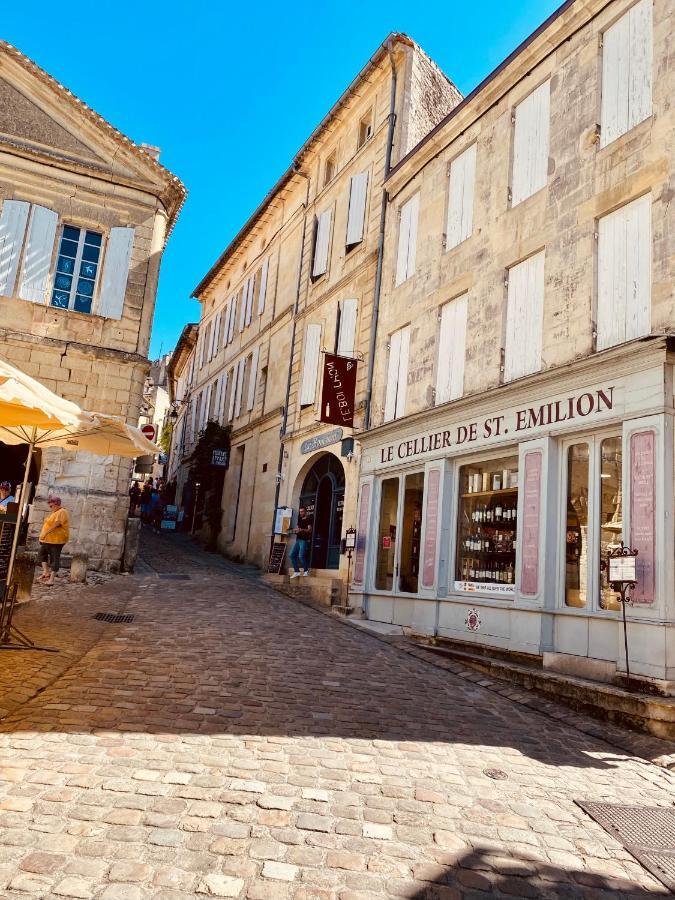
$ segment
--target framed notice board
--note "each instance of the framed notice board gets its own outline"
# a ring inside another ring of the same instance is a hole
[[[287,544],[283,542],[274,541],[269,559],[267,572],[270,574],[281,574],[283,564],[286,552]]]

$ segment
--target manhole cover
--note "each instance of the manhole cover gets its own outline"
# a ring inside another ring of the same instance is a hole
[[[108,623],[119,624],[126,624],[134,621],[134,614],[119,614],[98,612],[93,617],[94,619]]]
[[[619,804],[597,803],[576,801],[577,805],[614,837],[649,871],[669,889],[675,891],[675,809],[667,807],[647,807],[627,806]]]
[[[483,770],[483,774],[490,778],[494,780],[506,780],[508,777],[507,773],[501,770],[488,768]]]

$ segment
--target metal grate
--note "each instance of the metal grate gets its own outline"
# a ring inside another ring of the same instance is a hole
[[[93,617],[94,619],[108,623],[117,624],[125,624],[133,622],[135,618],[133,614],[119,614],[98,612]]]
[[[189,580],[191,576],[184,574],[165,573],[161,573],[157,576],[161,579],[170,580]]]
[[[577,805],[582,809],[608,832],[656,878],[672,891],[675,891],[675,809],[667,807],[647,807],[627,806],[619,804],[599,803],[576,801]]]

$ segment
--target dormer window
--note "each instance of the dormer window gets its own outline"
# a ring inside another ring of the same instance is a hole
[[[357,149],[359,149],[369,140],[372,135],[372,110],[369,110],[367,114],[360,120],[359,125]]]
[[[65,225],[61,237],[51,299],[51,305],[61,308],[87,313],[91,312],[99,268],[102,238],[100,233]]]
[[[323,185],[325,187],[332,181],[336,174],[337,168],[336,156],[333,152],[326,160],[325,164]]]

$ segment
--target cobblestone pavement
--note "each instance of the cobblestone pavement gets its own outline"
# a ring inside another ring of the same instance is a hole
[[[637,804],[673,805],[674,773],[619,752],[599,738],[558,722],[267,589],[247,570],[191,549],[178,536],[145,537],[144,563],[135,575],[81,591],[70,622],[82,634],[81,657],[41,692],[8,715],[0,725],[0,892],[7,897],[183,900],[207,895],[217,897],[367,900],[386,897],[435,898],[530,897],[598,900],[669,893],[573,803],[576,798]],[[92,610],[133,613],[134,622],[86,629]],[[5,655],[0,663],[20,666],[19,654]],[[496,779],[485,773],[492,768],[506,776]]]

